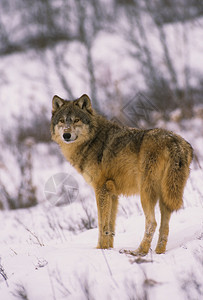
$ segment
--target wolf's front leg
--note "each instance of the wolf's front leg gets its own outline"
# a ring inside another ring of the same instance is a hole
[[[111,234],[109,240],[110,240],[110,244],[109,247],[113,248],[114,244],[115,228],[116,222],[116,218],[118,206],[118,195],[117,197],[114,193],[114,195],[112,195],[112,204],[111,208],[110,223],[110,230]]]
[[[100,188],[96,188],[96,196],[98,212],[98,217],[99,235],[97,248],[103,249],[107,249],[108,248],[113,247],[114,231],[111,230],[115,228],[114,224],[112,225],[112,221],[111,219],[113,202],[115,197],[113,193],[115,189],[113,181],[109,180]],[[115,223],[115,217],[114,219],[114,223]]]

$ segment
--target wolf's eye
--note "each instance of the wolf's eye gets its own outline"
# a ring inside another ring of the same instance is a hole
[[[60,119],[59,121],[60,123],[64,123],[64,119]]]
[[[78,123],[80,120],[79,118],[75,118],[74,123]]]

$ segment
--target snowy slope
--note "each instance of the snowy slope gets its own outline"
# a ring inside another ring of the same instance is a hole
[[[16,295],[23,290],[28,299],[38,300],[43,299],[158,299],[199,299],[203,291],[202,272],[203,229],[202,225],[203,208],[198,207],[183,209],[172,217],[170,235],[166,254],[158,255],[151,251],[146,257],[139,259],[118,253],[120,248],[136,249],[142,236],[144,227],[143,216],[133,215],[125,221],[125,232],[118,230],[115,240],[115,250],[99,250],[95,248],[97,237],[97,229],[92,229],[74,236],[65,235],[64,241],[53,240],[47,241],[39,236],[48,230],[43,226],[40,232],[30,232],[15,222],[15,214],[9,214],[4,223],[4,232],[8,232],[8,226],[13,240],[4,238],[1,244],[1,263],[7,276],[6,282],[1,276],[0,285],[0,291],[1,299],[16,299]],[[46,215],[46,211],[39,207],[28,212],[24,211],[19,211],[20,219],[26,224],[27,215],[38,223],[40,222],[39,216],[44,212],[44,219]],[[153,250],[155,244],[155,240],[152,245]]]

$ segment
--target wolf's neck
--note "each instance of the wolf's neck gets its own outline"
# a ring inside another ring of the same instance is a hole
[[[79,173],[83,174],[87,168],[100,162],[100,155],[102,159],[103,154],[102,145],[106,142],[109,129],[109,121],[108,121],[102,117],[98,117],[97,122],[94,122],[94,127],[90,131],[85,140],[80,143],[76,142],[69,144],[63,143],[65,142],[60,143],[60,147],[65,158],[76,168]],[[115,129],[120,127],[118,125],[112,124]]]
[[[74,155],[77,151],[76,147],[77,148],[76,144],[75,146],[74,143],[68,144],[67,144],[63,142],[59,144],[59,145],[64,156],[72,165],[74,165],[73,158],[74,160]]]

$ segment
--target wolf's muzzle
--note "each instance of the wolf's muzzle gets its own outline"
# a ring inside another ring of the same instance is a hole
[[[71,137],[71,133],[65,133],[63,134],[63,138],[65,141],[69,141]]]
[[[70,132],[64,132],[64,134],[63,132],[61,136],[63,140],[63,141],[67,143],[71,143],[75,141],[77,139],[77,135],[73,132],[72,133]]]

